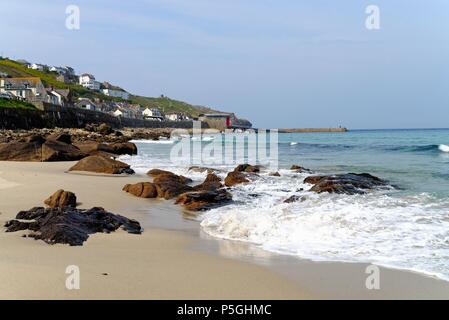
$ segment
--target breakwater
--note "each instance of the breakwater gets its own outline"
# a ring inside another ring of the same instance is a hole
[[[328,132],[347,132],[348,130],[349,129],[342,127],[338,127],[340,128],[301,128],[283,129],[279,129],[278,132],[283,133],[309,133]]]

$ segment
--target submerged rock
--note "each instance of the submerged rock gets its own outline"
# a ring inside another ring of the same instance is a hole
[[[134,172],[128,164],[119,161],[104,157],[100,156],[90,156],[81,160],[76,164],[69,169],[69,171],[83,171],[99,173],[114,174],[133,174]]]
[[[192,167],[189,167],[188,171],[196,172],[198,173],[202,173],[206,172],[208,174],[214,173],[218,173],[222,171],[219,169],[212,168],[206,167],[194,166],[190,166]]]
[[[176,203],[182,205],[185,209],[193,211],[203,211],[222,206],[228,204],[232,201],[232,195],[224,189],[218,189],[220,190],[208,191],[200,191],[184,193],[177,198]]]
[[[61,189],[57,191],[51,196],[43,202],[51,208],[55,208],[57,207],[62,208],[67,207],[71,207],[75,208],[77,205],[77,199],[75,194],[69,191],[65,191]]]
[[[298,173],[312,173],[312,171],[311,170],[298,165],[292,165],[290,169],[290,170],[294,171]]]
[[[302,197],[301,197],[297,195],[293,195],[291,196],[285,200],[284,199],[284,203],[291,203],[296,202],[302,200]]]
[[[69,207],[59,208],[50,208],[36,207],[28,211],[22,211],[18,213],[15,220],[8,221],[5,225],[7,232],[13,232],[23,230],[29,230],[34,231],[26,237],[31,237],[37,240],[42,240],[49,244],[54,244],[59,243],[74,246],[80,246],[87,240],[90,234],[99,233],[109,233],[121,228],[129,233],[136,234],[140,234],[142,230],[139,222],[106,211],[102,208],[97,207],[87,210],[82,210]],[[19,220],[26,220],[30,222],[17,221]]]
[[[254,166],[249,164],[240,164],[242,165],[238,165],[234,170],[236,172],[242,172],[255,173],[259,173],[261,168],[261,166],[257,165]]]
[[[359,174],[351,173],[346,174],[341,174],[325,176],[309,176],[303,182],[315,185],[309,190],[319,193],[327,192],[331,193],[350,194],[363,194],[367,190],[373,189],[377,187],[384,187],[388,185],[387,182],[379,178],[366,173]]]

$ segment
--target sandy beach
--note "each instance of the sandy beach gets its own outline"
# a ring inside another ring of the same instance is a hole
[[[236,242],[212,239],[202,233],[197,222],[189,219],[171,201],[141,199],[130,196],[121,190],[124,184],[147,181],[148,177],[140,176],[117,177],[73,174],[65,171],[73,164],[68,162],[48,163],[0,162],[0,222],[2,226],[20,211],[43,205],[43,200],[58,189],[70,190],[77,195],[81,208],[100,206],[111,212],[138,220],[145,230],[141,235],[131,235],[122,231],[110,234],[93,234],[83,246],[49,245],[44,242],[22,237],[23,232],[11,233],[0,232],[0,299],[320,299],[372,299],[413,298],[440,299],[449,297],[449,283],[427,276],[412,272],[381,268],[380,290],[368,290],[365,285],[366,264],[313,262],[266,252],[252,245]],[[66,276],[65,272],[68,265],[78,265],[81,273],[80,290],[67,290],[65,286]]]

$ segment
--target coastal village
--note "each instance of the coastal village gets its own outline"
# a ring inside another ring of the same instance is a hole
[[[148,103],[144,104],[134,102],[130,93],[120,87],[106,81],[100,82],[92,73],[85,73],[77,74],[74,68],[69,66],[53,66],[21,60],[16,61],[0,57],[0,62],[7,64],[16,65],[15,69],[21,68],[36,76],[19,76],[2,71],[0,63],[0,99],[13,101],[30,103],[40,110],[44,111],[49,108],[77,108],[111,115],[118,118],[124,118],[163,122],[174,122],[198,120],[211,123],[211,127],[220,121],[219,129],[226,129],[234,127],[248,129],[252,126],[249,121],[237,118],[235,114],[222,112],[192,112],[188,110],[179,110],[175,112],[167,111],[155,104]],[[160,99],[165,99],[162,94]]]

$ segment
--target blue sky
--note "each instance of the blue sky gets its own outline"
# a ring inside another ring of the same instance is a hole
[[[105,80],[121,86],[133,93],[152,96],[163,94],[173,98],[235,112],[240,116],[248,118],[258,127],[322,127],[343,125],[352,128],[393,128],[448,127],[449,111],[449,0],[343,1],[321,0],[302,1],[298,0],[146,0],[124,1],[65,0],[13,1],[0,0],[0,54],[14,58],[23,58],[35,62],[72,65],[79,72],[94,73],[98,80]],[[81,12],[81,30],[71,32],[65,28],[65,7],[70,4],[79,5]],[[365,29],[366,5],[379,5],[381,17],[381,29],[372,31]]]

